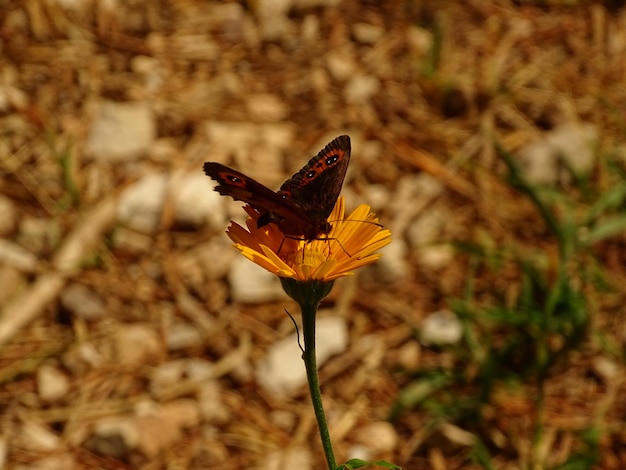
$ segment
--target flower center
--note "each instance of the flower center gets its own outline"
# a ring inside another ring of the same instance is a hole
[[[297,266],[306,265],[315,268],[319,266],[327,260],[329,254],[327,250],[320,250],[318,247],[314,248],[314,243],[305,242],[299,244],[296,248],[285,253],[281,257],[286,264],[292,267]]]

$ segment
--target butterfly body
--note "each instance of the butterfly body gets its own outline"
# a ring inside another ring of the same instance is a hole
[[[259,212],[258,228],[273,222],[286,236],[301,238],[308,241],[316,239],[323,235],[328,235],[332,227],[327,220],[339,196],[350,158],[350,137],[343,135],[333,140],[304,166],[301,170],[284,182],[279,191],[275,192],[253,179],[231,168],[216,162],[206,162],[203,167],[206,174],[219,183],[214,189],[222,195],[226,195],[246,203]]]

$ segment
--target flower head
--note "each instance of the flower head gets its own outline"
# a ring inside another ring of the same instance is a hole
[[[381,254],[376,252],[390,242],[391,231],[382,228],[368,205],[361,205],[345,218],[345,202],[340,196],[328,220],[333,226],[327,237],[308,241],[286,237],[275,224],[269,224],[257,229],[259,213],[249,206],[244,208],[249,216],[246,222],[247,229],[233,222],[226,232],[233,241],[235,246],[246,257],[260,266],[282,278],[291,278],[298,281],[310,281],[314,280],[331,281],[343,276],[351,275],[355,269],[372,263],[380,258]]]

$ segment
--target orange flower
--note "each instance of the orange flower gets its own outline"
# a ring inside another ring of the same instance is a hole
[[[233,221],[226,232],[243,255],[260,266],[282,278],[291,278],[298,281],[309,281],[313,280],[332,281],[340,277],[350,275],[358,268],[372,263],[380,258],[381,254],[376,252],[391,241],[391,232],[378,225],[378,220],[367,205],[361,205],[345,218],[345,202],[340,196],[328,220],[333,227],[327,237],[309,241],[287,238],[274,223],[257,229],[258,212],[247,205],[244,209],[250,217],[246,221],[247,230]]]

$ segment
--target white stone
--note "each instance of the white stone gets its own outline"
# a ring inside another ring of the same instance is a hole
[[[234,301],[241,303],[262,303],[287,298],[276,275],[270,273],[241,255],[234,259],[228,278],[231,289],[231,294]]]
[[[57,368],[50,365],[43,365],[37,369],[37,385],[39,397],[46,403],[54,402],[66,396],[70,386],[69,380],[66,375],[61,372]]]
[[[151,376],[150,387],[155,393],[172,386],[184,379],[200,382],[204,382],[214,377],[214,365],[207,360],[193,358],[195,359],[182,359],[169,361],[165,363],[160,364],[153,369]]]
[[[425,174],[406,176],[399,179],[396,185],[394,196],[390,201],[388,208],[392,213],[388,216],[393,222],[391,228],[394,234],[403,234],[409,226],[419,223],[419,220],[424,212],[430,212],[432,209],[432,204],[435,199],[442,194],[444,188],[442,184],[432,176]],[[413,240],[409,237],[409,245],[414,246]],[[420,239],[424,238],[417,234]]]
[[[57,222],[51,218],[44,218],[25,216],[20,220],[20,224],[18,238],[19,244],[31,251],[39,254],[48,251],[51,247],[56,246],[60,237],[60,230]]]
[[[302,354],[297,343],[296,335],[294,334],[272,345],[264,359],[258,366],[256,370],[256,378],[259,384],[271,392],[281,395],[288,395],[301,386],[306,383],[306,373],[303,362],[301,358]]]
[[[354,57],[353,51],[346,47],[335,49],[330,50],[324,55],[324,59],[329,72],[336,80],[347,80],[355,74],[357,66]]]
[[[106,101],[99,103],[86,144],[86,154],[95,159],[114,161],[119,161],[138,158],[147,153],[155,138],[156,128],[152,111],[148,103],[119,103]]]
[[[412,371],[417,369],[420,365],[421,353],[421,349],[420,344],[416,341],[410,341],[398,348],[397,354],[398,364],[402,367],[408,371]]]
[[[164,352],[161,338],[151,326],[146,324],[127,324],[118,326],[116,334],[112,335],[115,355],[114,359],[122,366],[134,366],[143,365],[156,361],[164,356]]]
[[[294,429],[298,422],[300,417],[293,412],[283,409],[275,409],[270,412],[268,417],[270,422],[274,425],[283,430],[289,432]]]
[[[378,26],[367,23],[362,22],[358,22],[352,25],[352,32],[356,40],[361,43],[368,44],[374,44],[382,37],[384,33],[384,29]]]
[[[256,121],[279,121],[285,119],[288,115],[289,110],[286,104],[276,95],[267,93],[253,94],[245,97],[246,101],[246,106],[251,118]]]
[[[4,239],[0,238],[0,264],[11,266],[22,271],[31,272],[36,269],[38,263],[37,256],[21,246]]]
[[[306,15],[301,24],[301,37],[303,42],[309,44],[313,43],[319,40],[320,34],[320,21],[317,15],[310,14]]]
[[[105,313],[105,306],[103,300],[94,292],[82,284],[74,283],[67,286],[61,294],[61,302],[65,309],[66,309],[74,315],[85,320],[95,320],[101,318]]]
[[[0,469],[5,469],[6,467],[7,461],[8,447],[8,443],[7,441],[8,437],[5,433],[5,435],[0,435]]]
[[[391,195],[388,189],[384,185],[380,184],[373,184],[365,187],[362,192],[361,201],[368,204],[375,211],[379,210],[386,207],[390,201]]]
[[[130,61],[130,66],[132,71],[136,73],[143,74],[148,74],[159,68],[159,60],[155,58],[145,55],[135,55]]]
[[[368,424],[354,430],[353,436],[356,442],[362,444],[370,450],[373,455],[390,452],[394,450],[398,444],[399,438],[397,433],[392,425],[389,422],[383,421]]]
[[[448,244],[441,244],[437,245],[429,245],[420,247],[416,251],[416,256],[419,263],[422,267],[434,270],[442,268],[449,265],[452,263],[457,253],[452,245]]]
[[[157,162],[161,164],[168,165],[176,159],[180,158],[180,150],[176,141],[171,138],[160,138],[155,141],[150,150],[149,156],[152,161]]]
[[[215,376],[215,369],[214,364],[206,360],[197,358],[192,358],[187,361],[186,373],[189,378],[199,381],[204,381]]]
[[[574,171],[580,174],[585,174],[591,170],[594,162],[594,143],[598,137],[597,128],[591,124],[566,123],[559,126],[542,136],[541,140],[532,143],[521,149],[518,153],[518,157],[526,178],[530,184],[555,184],[562,180],[569,181],[569,172],[560,170],[563,162]]]
[[[616,377],[621,374],[620,366],[614,361],[606,357],[600,356],[596,356],[593,360],[591,365],[594,372],[607,384],[615,381]]]
[[[162,174],[154,174],[152,175],[147,175],[125,190],[120,199],[118,209],[118,218],[120,222],[135,230],[146,233],[153,233],[158,229],[161,219],[167,184],[166,175]]]
[[[145,456],[152,457],[169,447],[182,437],[182,430],[199,425],[200,415],[199,407],[195,400],[189,399],[178,399],[166,403],[154,406],[144,414],[138,414],[135,418],[133,423],[137,430],[138,439],[137,447]]]
[[[257,0],[254,5],[255,12],[258,16],[263,17],[269,18],[274,15],[283,16],[287,15],[292,7],[293,3],[293,0]]]
[[[201,286],[208,279],[216,280],[227,275],[235,259],[241,256],[236,249],[232,247],[232,242],[225,233],[220,233],[215,237],[207,242],[194,247],[178,256],[175,261],[178,271],[194,286]]]
[[[380,82],[374,75],[358,75],[351,78],[345,87],[344,94],[347,102],[353,104],[363,104],[369,102],[373,96],[379,92],[380,88]]]
[[[204,174],[199,167],[197,172],[189,173],[173,176],[176,180],[174,187],[176,188],[174,197],[175,211],[175,218],[177,222],[189,226],[198,227],[206,223],[211,227],[217,229],[225,228],[226,224],[226,216],[224,206],[224,198],[218,193],[212,190],[212,185],[213,181]]]
[[[424,319],[421,324],[421,329],[419,333],[420,343],[426,346],[437,345],[443,345],[456,344],[461,340],[463,332],[461,323],[457,316],[452,312],[447,310],[441,310],[431,314]]]
[[[27,107],[29,100],[28,94],[19,88],[11,85],[0,85],[0,112],[6,113],[13,109],[23,110]]]
[[[59,436],[48,427],[43,424],[30,420],[28,420],[23,423],[19,432],[19,445],[31,450],[42,452],[49,452],[59,450],[62,444]]]
[[[406,30],[406,42],[411,52],[416,56],[421,57],[426,55],[432,49],[433,39],[433,34],[431,31],[414,26],[412,26]]]
[[[267,354],[258,367],[256,373],[256,379],[262,386],[279,395],[289,395],[306,383],[306,372],[302,357],[302,353],[298,346],[296,334],[295,333],[271,346]],[[317,319],[316,330],[316,343],[317,363],[319,368],[332,356],[346,350],[348,343],[348,332],[345,320],[340,317],[323,317]]]
[[[355,444],[351,445],[347,452],[348,459],[358,459],[368,461],[374,460],[376,458],[372,454],[371,450],[366,446],[362,444]]]
[[[164,71],[159,60],[153,57],[142,55],[137,55],[131,59],[130,64],[133,73],[143,77],[143,82],[147,91],[153,94],[159,91],[165,82],[164,75]]]
[[[201,416],[204,422],[227,422],[232,416],[232,411],[223,403],[222,398],[224,395],[217,380],[204,380],[199,386],[196,394],[196,398]]]
[[[100,351],[96,348],[94,344],[88,341],[85,341],[70,348],[63,356],[63,365],[75,376],[80,376],[88,371],[92,369],[98,368],[103,366],[106,360]]]
[[[451,219],[449,215],[445,213],[440,209],[433,208],[429,210],[422,212],[418,218],[410,225],[407,231],[407,237],[411,246],[419,251],[425,246],[440,241],[446,233],[446,229],[449,224]]]
[[[273,452],[267,456],[262,466],[258,467],[261,470],[282,470],[287,469],[310,470],[313,468],[313,461],[311,451],[305,447],[288,447],[288,448]]]
[[[179,359],[166,362],[158,365],[152,370],[150,380],[150,388],[156,393],[162,389],[169,387],[183,379],[186,369],[188,360],[184,359]]]
[[[400,239],[393,239],[391,243],[379,250],[382,256],[375,264],[372,269],[376,276],[380,281],[389,283],[396,282],[400,282],[406,279],[410,276],[410,267],[406,258],[407,250],[404,240]]]
[[[288,13],[292,6],[293,0],[256,0],[254,10],[256,14],[262,38],[269,41],[281,40],[290,30],[291,23],[288,17]]]
[[[167,347],[169,351],[177,351],[188,348],[198,346],[202,344],[202,336],[199,331],[190,324],[178,322],[172,325],[167,335]]]
[[[443,422],[439,425],[439,430],[443,436],[444,436],[451,442],[457,445],[466,446],[473,446],[476,442],[476,436],[473,434],[451,423]]]
[[[119,459],[123,459],[127,457],[128,453],[137,447],[140,438],[138,430],[132,418],[128,417],[115,417],[113,418],[104,418],[94,424],[92,433],[83,444],[88,449],[99,454],[108,456]]]

